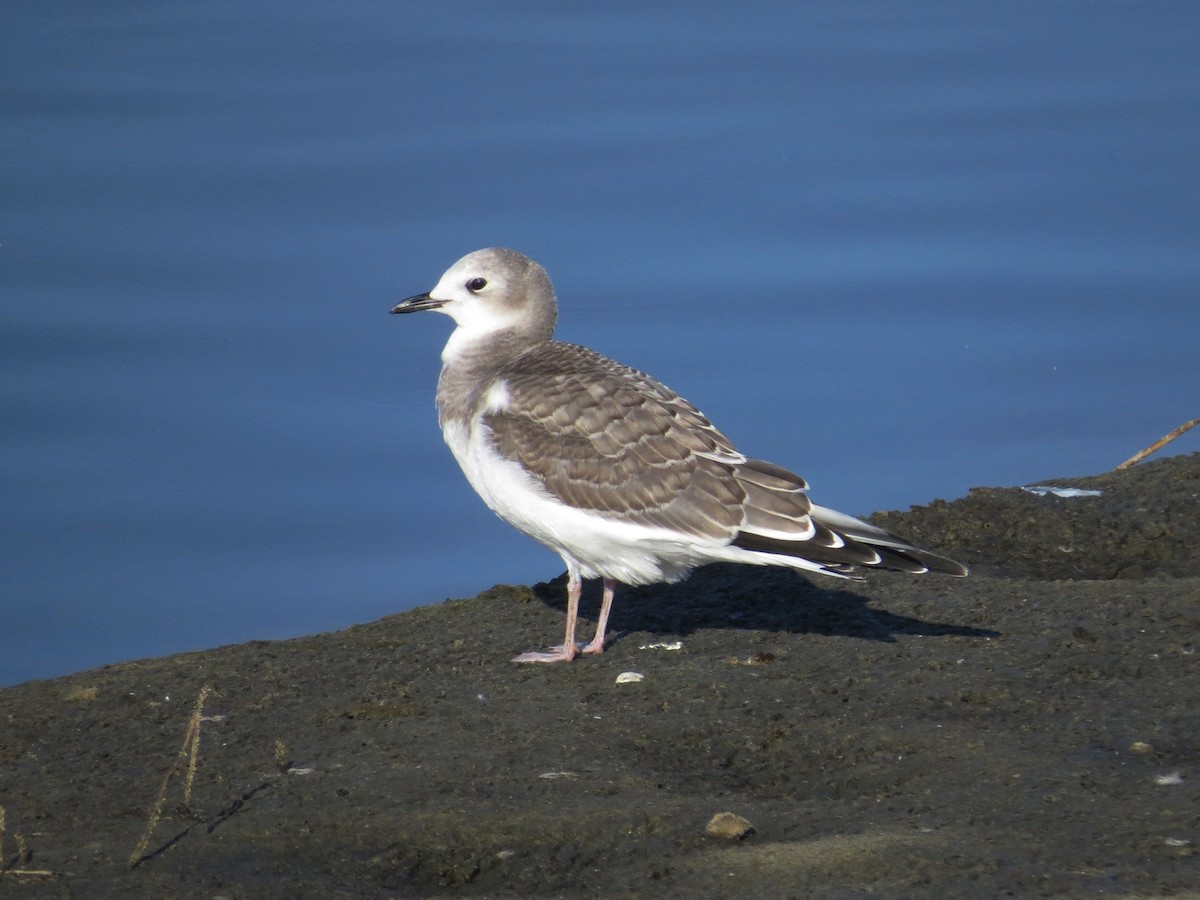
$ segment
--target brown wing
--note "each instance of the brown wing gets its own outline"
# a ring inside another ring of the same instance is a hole
[[[499,376],[506,384],[510,401],[506,409],[483,417],[498,451],[519,461],[553,496],[580,508],[606,513],[646,525],[666,527],[697,536],[731,538],[741,524],[746,491],[732,473],[742,457],[734,447],[694,406],[649,376],[576,345],[554,342],[540,345]]]
[[[517,459],[552,495],[572,505],[640,523],[729,542],[748,551],[809,559],[835,574],[846,574],[856,566],[965,574],[965,568],[852,517],[810,504],[804,479],[774,464],[744,457],[694,406],[651,377],[579,346],[555,342],[539,345],[497,376],[506,383],[509,400],[506,409],[483,416],[494,444],[502,454]]]

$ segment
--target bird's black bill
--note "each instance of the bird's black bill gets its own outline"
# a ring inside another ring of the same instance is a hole
[[[404,299],[390,310],[390,314],[402,314],[437,308],[443,305],[448,301],[433,298],[427,292]]]

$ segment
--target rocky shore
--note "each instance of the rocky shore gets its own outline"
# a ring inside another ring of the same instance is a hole
[[[1041,484],[1102,492],[1070,498],[1012,488],[978,489],[959,500],[875,516],[876,523],[973,566],[970,579],[873,574],[858,584],[745,567],[709,567],[682,584],[621,591],[611,625],[615,638],[604,656],[549,667],[517,667],[508,660],[560,631],[565,600],[563,579],[530,587],[495,586],[474,598],[417,609],[336,633],[130,662],[0,690],[0,897],[703,897],[1200,896],[1200,453],[1093,477],[1048,479]],[[585,615],[593,615],[599,597],[585,593]]]

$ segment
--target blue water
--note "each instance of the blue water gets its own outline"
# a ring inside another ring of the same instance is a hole
[[[313,3],[86,4],[15,0],[0,13],[0,685],[171,651],[328,630],[491,586],[552,578],[562,563],[490,515],[469,489],[441,441],[431,402],[448,319],[386,315],[395,300],[426,289],[462,253],[496,243],[520,249],[547,265],[561,298],[560,335],[650,371],[700,405],[746,452],[787,464],[811,480],[817,501],[855,514],[954,497],[969,488],[1104,471],[1200,411],[1200,56],[1195,51],[1200,5],[1187,2],[843,3]],[[1200,450],[1200,428],[1171,451]]]

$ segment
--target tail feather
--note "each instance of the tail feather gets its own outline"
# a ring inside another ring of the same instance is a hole
[[[784,556],[800,557],[830,568],[861,566],[879,566],[882,556],[874,549],[855,542],[844,542],[838,547],[815,544],[810,540],[788,540],[760,535],[742,530],[734,538],[731,545],[744,549]]]
[[[967,567],[953,560],[919,548],[891,533],[854,517],[813,504],[804,521],[790,518],[791,534],[778,528],[761,528],[767,518],[774,524],[783,520],[776,516],[747,515],[742,528],[733,538],[732,545],[747,550],[804,559],[817,564],[830,574],[848,576],[854,567],[862,566],[919,574],[931,571],[960,577],[968,574]]]
[[[966,576],[969,570],[966,566],[956,561],[920,548],[883,529],[848,515],[813,504],[811,514],[816,521],[852,539],[876,547],[885,558],[884,567],[897,568],[902,571],[914,571],[910,568],[890,565],[887,560],[899,561],[897,557],[905,558],[928,571],[957,576]]]

